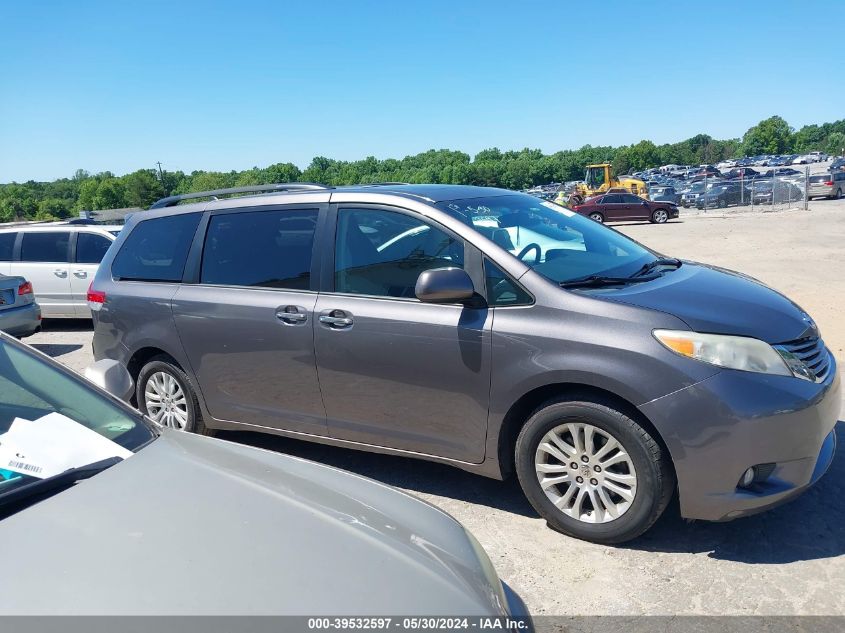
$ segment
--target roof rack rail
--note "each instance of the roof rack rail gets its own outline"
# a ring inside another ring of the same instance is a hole
[[[212,198],[216,199],[220,196],[248,193],[260,193],[294,191],[326,190],[331,187],[315,183],[279,183],[275,184],[255,185],[181,194],[160,199],[151,205],[150,210],[175,206],[182,201],[201,198]]]
[[[404,182],[384,181],[386,182],[381,182],[365,183],[357,186],[364,187],[391,186],[404,185],[409,185],[413,183]]]

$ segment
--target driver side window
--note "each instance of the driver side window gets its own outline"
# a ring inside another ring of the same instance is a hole
[[[437,227],[410,215],[379,209],[341,208],[338,213],[335,255],[335,291],[341,293],[400,298],[415,298],[416,281],[421,273],[429,269],[447,267],[464,267],[464,243]]]

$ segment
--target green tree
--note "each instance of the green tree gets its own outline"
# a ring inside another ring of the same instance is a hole
[[[77,210],[93,210],[95,207],[95,200],[99,183],[95,178],[89,178],[81,182],[79,190],[79,194],[77,202],[75,206]]]
[[[151,169],[142,169],[122,177],[122,181],[125,189],[125,206],[134,207],[147,208],[154,202],[165,195],[163,186],[155,171]]]
[[[94,209],[100,210],[105,209],[114,209],[126,207],[126,190],[124,185],[119,179],[112,177],[107,177],[102,180],[98,186],[94,200]]]
[[[825,152],[831,155],[841,155],[845,154],[845,133],[836,131],[838,132],[832,132],[828,137],[824,149]]]
[[[772,154],[779,154],[791,151],[793,144],[793,130],[784,119],[779,116],[773,116],[762,121],[748,130],[743,137],[742,146],[744,153],[749,156],[767,153]]]

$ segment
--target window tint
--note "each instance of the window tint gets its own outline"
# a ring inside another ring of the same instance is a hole
[[[0,261],[12,261],[13,249],[17,233],[0,233]]]
[[[526,305],[533,303],[533,298],[509,276],[490,260],[485,258],[484,265],[486,280],[488,305],[493,306]]]
[[[198,213],[188,213],[145,220],[134,227],[116,256],[112,266],[112,273],[115,278],[123,280],[175,282],[181,280],[189,249],[197,226],[202,216]]]
[[[622,202],[622,195],[606,195],[601,202],[603,204],[617,204]]]
[[[335,263],[335,286],[337,292],[391,297],[414,298],[416,282],[420,274],[426,270],[443,267],[464,267],[464,246],[462,241],[451,237],[441,230],[413,217],[392,211],[365,209],[340,209],[338,217]]]
[[[644,200],[638,196],[630,194],[627,194],[622,196],[624,203],[629,204],[640,204]]]
[[[56,232],[32,232],[23,234],[21,249],[21,261],[30,262],[54,262],[59,263],[68,261],[68,247],[70,234],[66,231]]]
[[[211,284],[308,290],[310,286],[310,272],[314,238],[318,213],[316,209],[300,210],[259,211],[216,215],[211,217],[203,253],[201,283]]]
[[[99,264],[113,241],[103,236],[91,233],[80,232],[77,237],[76,260],[77,263]]]

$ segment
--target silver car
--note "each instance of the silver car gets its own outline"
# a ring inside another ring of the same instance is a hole
[[[7,276],[0,273],[0,330],[19,338],[29,336],[41,330],[41,309],[34,297],[32,284],[22,276]]]
[[[0,333],[0,537],[4,541],[3,566],[13,574],[0,593],[0,612],[5,615],[110,614],[163,615],[477,615],[526,617],[521,600],[499,580],[487,555],[472,535],[447,514],[396,489],[337,469],[251,447],[159,427],[108,393],[10,337]],[[124,397],[133,388],[128,374],[111,360],[89,367],[90,378]]]
[[[836,200],[840,199],[845,192],[845,171],[832,171],[830,173],[810,176],[808,194],[808,198],[821,197],[831,198]]]

